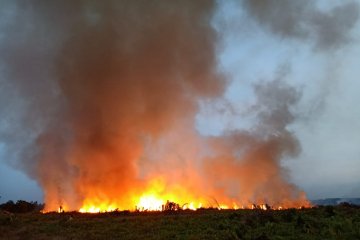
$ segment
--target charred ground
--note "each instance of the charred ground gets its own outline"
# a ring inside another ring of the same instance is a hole
[[[228,210],[202,209],[195,211],[185,210],[157,212],[132,212],[124,211],[94,214],[84,214],[76,212],[43,214],[39,213],[14,214],[2,210],[0,217],[0,239],[125,239],[360,239],[360,206],[344,203],[337,206],[322,206],[304,209],[268,210]]]

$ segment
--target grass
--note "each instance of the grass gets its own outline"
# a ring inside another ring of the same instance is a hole
[[[360,208],[347,205],[335,207],[321,207],[298,210],[292,209],[277,211],[279,210],[202,210],[194,211],[158,212],[137,213],[121,212],[94,214],[68,213],[54,213],[44,214],[38,213],[9,215],[0,213],[0,239],[55,239],[59,240],[66,239],[84,239],[88,240],[97,239],[198,239],[256,239],[260,240],[275,239],[360,239]]]

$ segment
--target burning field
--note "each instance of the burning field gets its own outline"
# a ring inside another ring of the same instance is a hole
[[[225,91],[229,81],[219,67],[216,55],[219,34],[211,23],[217,2],[207,1],[120,1],[95,2],[91,1],[72,1],[68,3],[40,2],[34,1],[15,6],[22,11],[12,23],[17,32],[7,31],[8,38],[20,32],[27,40],[15,40],[10,48],[3,50],[9,84],[26,102],[21,116],[27,135],[24,150],[20,152],[16,165],[38,182],[44,192],[45,212],[59,210],[63,211],[100,212],[117,210],[162,210],[168,201],[178,204],[181,209],[214,208],[235,209],[267,204],[276,209],[281,208],[309,206],[305,194],[289,181],[287,170],[279,164],[283,157],[297,156],[300,149],[297,139],[287,127],[295,118],[289,108],[299,100],[300,93],[284,81],[285,74],[279,73],[270,81],[254,85],[255,103],[248,107],[247,113],[253,117],[256,123],[251,129],[229,130],[217,136],[200,134],[196,127],[195,120],[201,104],[221,98]]]
[[[6,149],[13,154],[12,166],[22,170],[39,184],[44,193],[45,213],[54,211],[92,213],[119,211],[149,211],[212,209],[285,209],[311,206],[304,192],[293,183],[283,161],[297,157],[301,151],[300,142],[290,127],[297,117],[293,110],[303,96],[301,90],[288,82],[288,66],[280,66],[278,71],[264,80],[259,80],[251,86],[251,103],[242,105],[240,116],[249,119],[249,124],[241,128],[222,127],[222,132],[205,134],[199,130],[197,117],[210,106],[222,103],[218,114],[237,111],[224,100],[232,80],[222,67],[219,58],[222,46],[223,30],[213,22],[221,1],[201,0],[169,1],[165,0],[109,1],[33,1],[22,2],[9,1],[3,4],[9,9],[7,26],[1,38],[2,65],[4,69],[4,98],[15,99],[12,107],[3,119],[7,144]],[[325,47],[339,46],[347,30],[332,32],[332,40],[327,42],[322,32],[316,33],[304,21],[296,33],[277,21],[271,22],[266,18],[274,18],[272,12],[260,12],[268,3],[244,0],[242,5],[255,22],[276,34],[302,39],[312,35]],[[355,4],[347,4],[334,10],[331,16],[312,11],[317,17],[308,21],[318,25],[324,20],[335,21],[341,18],[341,23],[349,29],[355,24],[345,16],[359,16]],[[312,7],[311,1],[306,1],[308,6]]]
[[[350,204],[335,206],[312,206],[304,191],[298,187],[287,162],[300,158],[305,139],[311,140],[316,134],[298,134],[303,129],[322,130],[325,113],[317,119],[321,124],[306,128],[298,122],[312,122],[317,112],[328,111],[324,106],[331,104],[329,89],[337,85],[314,83],[317,79],[352,75],[352,71],[339,65],[347,54],[357,57],[356,53],[342,48],[351,41],[350,33],[360,16],[359,4],[352,0],[325,5],[325,1],[303,1],[243,0],[220,1],[210,0],[109,0],[103,1],[81,0],[63,1],[3,0],[0,4],[0,157],[35,181],[42,190],[44,204],[10,201],[2,205],[0,216],[0,239],[284,239],[360,239],[360,208]],[[309,153],[328,150],[320,140],[316,146],[306,145]],[[335,159],[344,160],[349,147],[334,151]],[[331,134],[322,136],[336,138],[337,125],[330,121]],[[337,147],[344,145],[331,139],[330,146]],[[341,165],[355,170],[358,163]],[[357,183],[347,173],[344,181]],[[352,155],[348,159],[358,159],[358,151]],[[328,168],[318,174],[331,175]],[[245,46],[240,50],[231,44]],[[346,108],[336,104],[336,110]],[[269,53],[271,46],[279,47]],[[310,163],[306,169],[316,168]],[[233,39],[242,39],[235,44]]]

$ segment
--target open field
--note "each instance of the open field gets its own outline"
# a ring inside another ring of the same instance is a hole
[[[0,239],[84,239],[88,240],[95,239],[226,239],[322,239],[360,239],[360,207],[343,204],[335,207],[331,206],[297,210],[293,209],[283,210],[208,210],[136,213],[124,212],[118,212],[95,214],[65,213],[52,213],[46,214],[36,213],[20,214],[0,213]]]

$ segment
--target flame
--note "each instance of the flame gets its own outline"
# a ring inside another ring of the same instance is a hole
[[[79,212],[86,213],[91,213],[108,212],[120,210],[141,211],[153,211],[176,210],[182,209],[183,210],[196,210],[203,207],[208,208],[216,208],[220,210],[231,209],[259,209],[263,210],[274,209],[280,210],[295,206],[290,205],[288,206],[270,206],[264,203],[258,204],[241,203],[240,201],[221,199],[225,202],[218,202],[215,198],[211,204],[208,198],[200,197],[194,193],[190,192],[184,187],[177,185],[167,186],[165,178],[160,177],[156,177],[147,184],[143,192],[132,193],[128,202],[110,201],[108,199],[100,197],[99,196],[86,198],[83,202],[83,204],[79,210]],[[68,209],[66,208],[62,208],[62,212]],[[303,205],[306,207],[309,205]]]
[[[195,210],[203,206],[200,200],[194,201],[195,197],[190,194],[183,188],[179,186],[175,186],[171,189],[167,189],[166,184],[164,178],[159,177],[152,180],[148,185],[147,189],[139,198],[135,197],[135,199],[138,199],[136,203],[136,210],[141,211],[161,211],[166,209],[167,204],[178,204],[173,208],[180,209],[186,209]],[[190,199],[193,201],[186,201]]]
[[[218,208],[219,210],[224,209],[229,209],[229,207],[228,206],[224,204],[220,204]]]
[[[161,211],[166,210],[167,204],[175,204],[172,210],[177,209],[184,209],[195,210],[204,206],[205,199],[200,198],[189,192],[183,187],[175,185],[168,187],[164,178],[158,177],[150,181],[144,191],[139,194],[133,193],[128,203],[114,201],[114,202],[109,201],[96,197],[90,197],[85,199],[83,204],[78,212],[88,213],[109,212],[109,211],[122,210],[149,211]]]
[[[85,205],[81,208],[80,208],[79,212],[84,213],[93,213],[108,212],[115,211],[117,208],[113,206],[107,206],[103,204],[99,206],[89,205]]]
[[[163,210],[164,202],[164,200],[158,198],[157,196],[153,195],[143,195],[140,199],[138,204],[136,208],[139,210],[158,211],[159,211]]]

